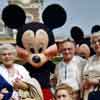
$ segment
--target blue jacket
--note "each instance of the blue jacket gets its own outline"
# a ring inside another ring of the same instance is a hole
[[[0,75],[0,92],[3,88],[7,88],[8,92],[9,93],[4,93],[3,92],[4,96],[3,100],[9,100],[12,95],[13,91],[13,87]]]

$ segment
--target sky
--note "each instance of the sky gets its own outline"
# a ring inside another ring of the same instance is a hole
[[[64,26],[58,29],[56,29],[54,33],[58,36],[66,37],[66,36],[69,37],[70,35],[70,30],[73,26],[77,26],[81,27],[85,34],[86,35],[90,35],[92,26],[96,24],[100,25],[100,0],[43,0],[45,1],[44,4],[44,8],[48,5],[53,3],[57,3],[63,6],[65,9],[67,13],[67,20]],[[63,36],[62,35],[63,33]]]
[[[0,0],[0,14],[4,6],[5,7],[7,4],[7,0]]]
[[[65,25],[61,27],[54,30],[54,32],[55,36],[62,37],[69,37],[70,35],[70,30],[73,26],[77,26],[81,27],[85,34],[85,35],[89,35],[91,31],[91,29],[93,25],[98,24],[99,26],[100,22],[100,0],[44,0],[43,7],[42,11],[44,9],[46,9],[44,8],[51,4],[56,3],[60,4],[65,10],[67,13],[67,20],[65,24],[63,24]],[[8,0],[0,0],[0,11],[7,3],[6,1]]]

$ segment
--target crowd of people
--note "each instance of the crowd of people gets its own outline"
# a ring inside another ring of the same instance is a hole
[[[58,55],[62,57],[61,61],[58,62],[55,66],[54,73],[52,74],[51,75],[50,83],[51,87],[50,87],[52,94],[52,100],[93,100],[89,97],[90,95],[100,83],[100,32],[95,32],[88,37],[84,38],[84,37],[82,34],[80,38],[74,35],[73,34],[73,29],[75,33],[75,30],[79,30],[78,27],[73,27],[71,31],[72,38],[65,39],[67,40],[58,41],[56,45],[57,45]],[[10,44],[3,44],[1,45],[0,46],[0,59],[2,63],[0,66],[0,100],[44,100],[42,91],[43,92],[39,83],[35,78],[30,75],[27,69],[20,64],[16,64],[15,61],[15,59],[17,55],[16,50],[14,46]],[[81,30],[79,32],[83,34]]]

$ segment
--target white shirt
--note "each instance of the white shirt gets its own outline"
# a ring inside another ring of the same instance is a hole
[[[21,65],[17,64],[13,64],[14,71],[15,71],[13,75],[10,74],[10,71],[9,73],[6,67],[5,69],[5,67],[2,63],[0,66],[0,73],[7,81],[9,83],[13,86],[13,82],[17,79],[23,80],[23,81],[27,79],[31,79],[30,78],[28,71]],[[17,91],[13,91],[12,99],[13,97],[15,100],[19,100],[19,96]]]
[[[13,64],[13,68],[17,71],[12,75],[9,75],[9,73],[7,69],[8,68],[4,68],[6,67],[2,64],[0,66],[0,73],[7,81],[9,83],[13,86],[13,82],[17,79],[19,79],[25,82],[26,82],[32,86],[36,88],[42,99],[42,96],[41,89],[40,85],[36,79],[32,78],[29,76],[29,72],[21,65],[17,64]],[[19,100],[19,96],[18,92],[14,90],[13,93],[12,98],[14,98],[14,100]]]
[[[27,80],[25,79],[30,78],[28,71],[21,65],[17,64],[13,64],[13,68],[14,67],[16,71],[14,75],[13,76],[9,76],[9,72],[8,71],[4,66],[2,63],[0,66],[0,74],[12,85],[14,84],[12,84],[16,79],[17,78],[18,78],[22,80]]]
[[[81,78],[80,79],[81,75],[80,76],[81,72],[79,68],[80,66],[79,65],[79,61],[81,63],[80,61],[80,57],[74,56],[70,62],[68,64],[63,61],[62,61],[56,65],[55,74],[57,78],[57,85],[63,83],[65,83],[72,87],[74,90],[79,90],[80,86],[80,82]]]

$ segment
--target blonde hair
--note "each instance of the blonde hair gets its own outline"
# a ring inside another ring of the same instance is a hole
[[[94,33],[90,36],[92,37],[96,37],[100,36],[100,31]]]
[[[11,44],[3,44],[1,45],[0,46],[0,54],[2,54],[4,50],[9,50],[16,56],[17,55],[16,50],[16,48]]]
[[[100,37],[100,31],[98,32],[93,33],[90,37],[91,39],[91,44],[92,42],[95,38],[96,38]]]
[[[68,85],[63,83],[63,84],[58,85],[56,88],[55,95],[56,95],[58,91],[64,89],[62,90],[66,90],[72,97],[73,92],[74,92],[73,88]]]

